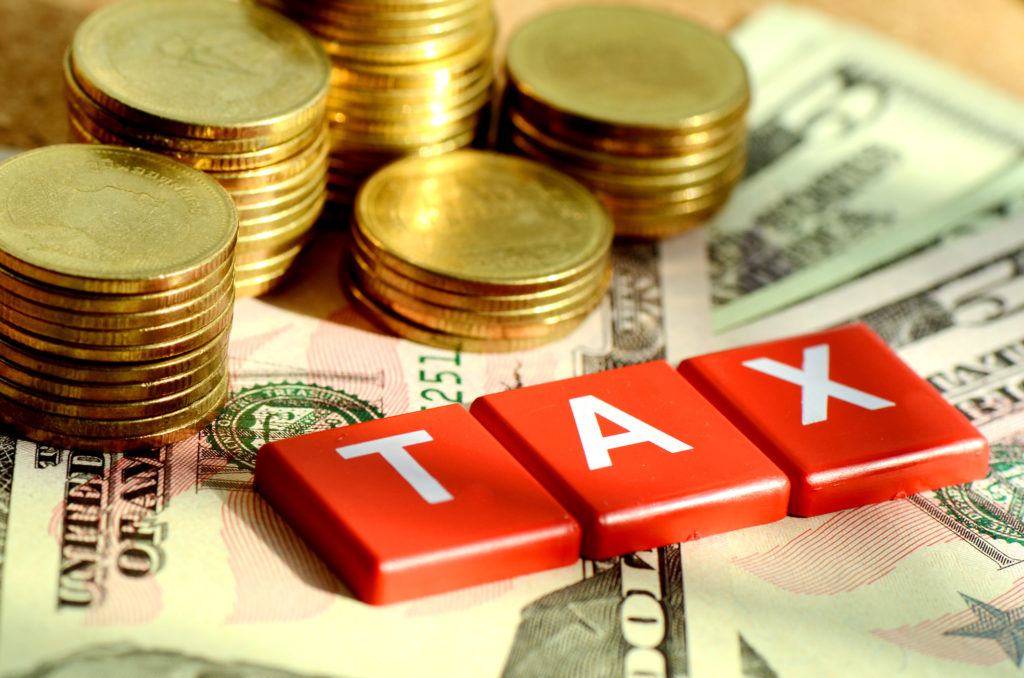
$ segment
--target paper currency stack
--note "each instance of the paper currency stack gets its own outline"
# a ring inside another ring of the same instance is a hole
[[[206,175],[161,155],[113,146],[77,144],[52,146],[20,154],[0,165],[0,366],[0,418],[30,439],[74,449],[114,451],[161,446],[190,435],[214,418],[227,396],[226,350],[234,299],[233,256],[237,232],[237,212],[225,191]]]
[[[239,226],[235,280],[237,295],[250,296],[264,293],[279,284],[306,242],[325,202],[328,141],[324,113],[329,80],[329,61],[317,42],[300,27],[271,10],[222,0],[126,0],[94,13],[80,25],[65,60],[65,88],[72,133],[75,140],[138,147],[167,155],[208,173],[228,191],[238,208]]]
[[[573,6],[546,13],[521,25],[510,38],[507,50],[508,85],[504,105],[504,142],[518,151],[567,172],[592,189],[614,216],[617,235],[654,238],[674,234],[706,220],[724,203],[743,172],[746,156],[744,116],[750,99],[746,70],[739,56],[722,37],[675,14],[627,6]]]
[[[482,151],[462,150],[440,157],[402,159],[375,173],[360,189],[355,202],[352,231],[354,246],[346,270],[352,294],[377,323],[405,338],[422,343],[469,351],[512,351],[536,346],[563,336],[579,326],[604,295],[610,280],[611,217],[584,186],[562,173],[528,159]]]
[[[260,0],[287,14],[315,35],[332,58],[331,87],[327,105],[332,147],[328,177],[329,202],[346,210],[352,204],[357,188],[372,172],[388,162],[407,155],[433,156],[469,145],[483,128],[493,83],[493,47],[497,28],[489,0],[390,0],[385,3],[374,0]]]

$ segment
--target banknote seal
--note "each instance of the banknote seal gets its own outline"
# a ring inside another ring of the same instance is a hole
[[[383,417],[381,408],[345,391],[315,384],[282,382],[256,385],[240,389],[231,396],[224,408],[208,429],[207,442],[213,451],[227,456],[237,466],[253,469],[257,452],[263,443]]]
[[[1024,545],[1024,489],[1020,483],[1024,475],[1024,446],[1016,444],[992,444],[991,449],[990,469],[987,477],[977,482],[943,488],[937,491],[936,496],[943,511],[956,521],[982,535],[1013,544]]]

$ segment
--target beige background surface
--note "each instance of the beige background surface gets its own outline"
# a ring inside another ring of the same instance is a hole
[[[976,76],[1024,98],[1024,0],[862,0],[854,3],[841,0],[815,0],[795,3],[815,7],[881,31]],[[112,0],[0,0],[0,147],[28,148],[67,140],[61,87],[60,58],[79,22],[92,10]],[[762,4],[764,0],[629,0],[635,4],[668,8],[706,23],[725,32]],[[571,4],[571,0],[496,0],[496,6],[504,34],[524,18],[552,6]]]

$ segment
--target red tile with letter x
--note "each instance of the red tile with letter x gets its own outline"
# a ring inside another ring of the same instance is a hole
[[[583,531],[581,554],[587,558],[605,558],[705,535],[777,520],[785,515],[789,490],[787,477],[665,362],[657,361],[483,396],[474,401],[470,411],[579,519]]]
[[[573,563],[578,559],[580,530],[572,516],[550,496],[462,406],[452,405],[342,427],[269,443],[259,450],[255,470],[255,486],[324,559],[360,599],[374,604],[389,603]]]
[[[700,356],[681,362],[678,370],[725,413],[788,474],[792,483],[790,513],[808,516],[886,500],[984,477],[988,464],[988,445],[979,432],[908,366],[866,324],[854,324],[827,331]]]

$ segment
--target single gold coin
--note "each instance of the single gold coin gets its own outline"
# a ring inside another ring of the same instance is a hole
[[[343,281],[343,287],[353,301],[366,315],[369,320],[386,331],[414,342],[454,350],[469,352],[507,352],[528,350],[570,335],[583,322],[585,315],[562,323],[546,326],[547,333],[533,336],[498,339],[494,338],[483,339],[438,331],[412,322],[375,301],[347,276]],[[348,267],[343,268],[347,275]]]
[[[94,100],[121,117],[144,126],[180,136],[215,139],[266,137],[279,144],[318,119],[329,84],[330,64],[321,46],[303,28],[276,12],[255,5],[217,0],[124,0],[94,12],[78,27],[71,45],[71,64],[78,83]]]
[[[214,287],[180,303],[142,312],[119,311],[103,313],[74,311],[62,306],[57,298],[47,300],[49,304],[36,302],[8,291],[3,285],[2,277],[0,277],[0,307],[6,307],[36,320],[43,321],[44,325],[55,325],[86,330],[122,331],[156,327],[195,317],[202,311],[211,307],[231,289],[232,277],[227,275]]]
[[[172,414],[190,406],[198,399],[207,394],[223,377],[226,372],[226,362],[222,359],[215,369],[200,381],[174,393],[132,401],[86,400],[56,396],[49,393],[28,388],[0,376],[0,395],[29,408],[48,414],[70,417],[111,421],[140,419]]]
[[[87,121],[110,133],[137,141],[139,146],[190,152],[221,154],[252,152],[282,144],[293,137],[283,138],[281,134],[276,135],[221,139],[205,139],[168,134],[158,129],[151,129],[131,120],[127,120],[108,110],[93,99],[82,89],[74,75],[68,50],[64,59],[64,74],[65,96],[71,118],[76,121]],[[79,125],[87,129],[89,125]]]
[[[294,207],[307,200],[312,195],[320,193],[325,189],[326,181],[326,163],[321,172],[310,181],[298,185],[290,191],[272,194],[264,201],[256,202],[236,203],[240,224],[247,223],[251,220],[270,217],[285,210]]]
[[[506,134],[515,143],[516,139],[524,140],[560,161],[597,170],[626,174],[674,173],[698,170],[728,162],[729,157],[746,141],[746,128],[741,124],[718,143],[707,148],[687,149],[658,147],[658,155],[645,154],[629,155],[621,151],[617,152],[598,150],[592,147],[601,145],[600,141],[583,145],[575,145],[534,125],[513,108],[505,111],[509,128]]]
[[[244,152],[201,152],[163,146],[133,135],[120,135],[102,127],[89,118],[73,114],[69,121],[78,138],[94,143],[139,148],[171,157],[199,170],[220,172],[243,171],[255,169],[287,160],[311,145],[319,132],[319,123],[308,127],[300,133],[277,145],[267,146]]]
[[[263,190],[291,180],[323,162],[330,150],[330,142],[328,130],[325,126],[321,131],[315,142],[292,157],[277,163],[250,170],[226,171],[209,171],[205,173],[217,181],[231,196],[240,191],[244,193],[255,190]]]
[[[228,381],[226,373],[212,390],[187,408],[171,414],[136,420],[114,421],[66,417],[44,413],[21,405],[0,395],[0,419],[29,439],[70,449],[120,452],[161,447],[186,438],[213,421],[226,402],[228,391]]]
[[[9,324],[0,328],[0,334],[12,341],[50,355],[73,360],[113,363],[129,363],[162,360],[198,349],[230,327],[232,316],[232,306],[228,305],[220,314],[207,324],[189,333],[143,345],[114,346],[98,344],[89,344],[56,339]]]
[[[215,181],[198,171],[163,156],[133,149],[90,145],[56,145],[25,152],[0,164],[0,265],[39,282],[80,291],[103,293],[140,293],[165,290],[202,278],[230,256],[237,231],[237,212],[229,196]]]
[[[558,323],[589,312],[604,294],[611,279],[611,269],[606,267],[601,278],[590,286],[577,291],[575,295],[552,302],[538,301],[534,306],[507,310],[484,310],[457,308],[437,303],[433,300],[416,297],[388,284],[359,266],[357,261],[352,269],[360,288],[382,305],[420,325],[442,331],[486,338],[496,336],[505,337],[544,333],[544,326]]]
[[[70,382],[120,386],[144,384],[191,372],[226,350],[230,328],[226,328],[209,341],[190,351],[162,359],[138,361],[104,362],[66,358],[37,350],[7,338],[0,332],[0,358],[28,372],[42,375],[46,378],[62,379]]]
[[[180,392],[190,388],[215,372],[222,370],[226,354],[226,346],[220,346],[205,360],[194,366],[182,366],[184,370],[156,380],[139,382],[111,383],[77,381],[35,372],[0,356],[0,376],[22,387],[60,398],[117,403],[134,402],[159,398]]]
[[[283,197],[302,193],[306,190],[314,190],[321,188],[326,179],[328,157],[325,153],[322,158],[299,174],[284,181],[258,188],[231,191],[229,194],[239,210],[255,208],[263,204],[277,200]]]
[[[437,305],[477,312],[494,312],[530,309],[562,302],[580,295],[583,291],[593,289],[600,285],[600,278],[604,277],[610,265],[610,256],[608,262],[587,275],[562,286],[525,294],[499,295],[485,295],[460,293],[443,288],[430,286],[403,275],[363,249],[362,244],[354,242],[350,250],[356,269],[357,276],[361,281],[367,277],[379,279],[381,283],[396,288],[406,295],[427,301]]]
[[[516,90],[573,119],[604,122],[609,136],[636,134],[637,129],[676,131],[710,126],[746,107],[750,93],[744,63],[725,39],[710,30],[673,13],[623,5],[581,5],[549,11],[522,24],[509,38],[506,57],[509,78]]]
[[[612,240],[612,222],[602,206],[582,185],[564,174],[530,160],[488,152],[463,150],[437,157],[403,159],[389,165],[373,175],[360,189],[354,208],[354,219],[359,235],[395,269],[426,284],[494,294],[522,293],[561,285],[592,271],[605,257]]]
[[[134,347],[172,340],[192,333],[204,327],[227,311],[233,302],[233,288],[227,287],[220,296],[194,311],[191,315],[167,321],[158,325],[116,329],[106,329],[84,328],[59,324],[51,319],[38,318],[19,311],[0,303],[0,319],[25,331],[41,337],[64,343],[77,344],[93,347]]]
[[[447,58],[466,49],[484,35],[494,35],[496,31],[496,23],[492,12],[488,8],[481,13],[480,19],[446,34],[415,41],[391,43],[363,43],[343,42],[335,39],[329,27],[325,30],[324,24],[307,24],[305,28],[321,39],[321,44],[332,59],[341,59],[379,64],[402,64],[415,63]]]
[[[109,316],[113,317],[137,314],[156,313],[194,301],[224,283],[225,279],[231,279],[234,247],[229,254],[217,268],[204,276],[184,285],[157,292],[130,294],[105,294],[78,292],[34,281],[0,266],[0,287],[5,293],[26,299],[30,303],[61,309],[73,314]]]

